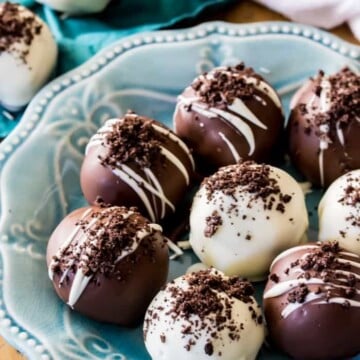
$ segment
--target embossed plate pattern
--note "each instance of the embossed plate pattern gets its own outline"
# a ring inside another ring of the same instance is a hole
[[[292,92],[308,77],[322,69],[333,73],[347,63],[354,67],[359,67],[360,49],[326,33],[310,27],[288,23],[264,23],[237,25],[215,22],[189,29],[149,33],[127,38],[107,48],[84,65],[54,81],[44,88],[29,106],[20,124],[0,146],[1,215],[0,224],[0,334],[31,359],[59,359],[63,360],[104,359],[110,360],[131,359],[148,359],[143,343],[141,329],[125,329],[92,321],[72,312],[57,298],[47,275],[44,255],[49,235],[62,217],[67,213],[85,203],[79,185],[79,170],[86,141],[106,119],[123,114],[129,108],[162,121],[170,126],[176,97],[197,74],[218,65],[230,65],[242,60],[263,74],[281,93],[286,112]],[[190,252],[171,264],[171,277],[181,274],[194,260]],[[259,359],[283,359],[283,356],[264,348]],[[317,201],[319,194],[314,192],[307,198],[310,208]],[[312,216],[312,229],[316,229],[316,216]]]

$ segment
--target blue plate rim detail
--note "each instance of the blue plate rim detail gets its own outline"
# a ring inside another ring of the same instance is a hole
[[[337,36],[311,26],[296,23],[284,22],[262,22],[242,24],[237,24],[218,21],[204,23],[190,28],[174,30],[163,30],[147,32],[130,36],[120,40],[106,47],[92,58],[77,68],[68,72],[49,83],[36,95],[27,108],[19,124],[0,145],[0,176],[7,161],[26,140],[41,122],[42,115],[50,104],[55,96],[65,90],[94,75],[118,57],[135,48],[153,44],[186,42],[215,35],[244,38],[268,35],[278,36],[289,35],[306,39],[319,44],[352,60],[360,60],[360,47],[341,39]],[[46,360],[50,359],[50,353],[37,337],[17,323],[13,316],[6,309],[6,304],[3,294],[4,265],[2,256],[4,244],[0,240],[0,301],[4,310],[0,312],[0,335],[13,346],[30,358],[35,348],[41,359]],[[2,200],[0,195],[0,209]]]

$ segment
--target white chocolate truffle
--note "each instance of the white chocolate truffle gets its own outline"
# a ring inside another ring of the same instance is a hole
[[[290,247],[297,245],[306,240],[305,232],[308,226],[308,219],[304,196],[300,186],[291,176],[282,170],[268,165],[260,165],[253,162],[245,162],[241,164],[232,165],[221,168],[214,174],[204,180],[193,201],[190,218],[190,242],[194,251],[203,263],[216,268],[228,275],[239,275],[255,281],[264,278],[268,271],[272,260],[282,251]]]
[[[73,15],[78,14],[84,14],[95,13],[103,11],[108,4],[112,0],[36,0],[40,3],[47,5],[52,8],[58,11]]]
[[[47,25],[37,16],[32,12],[24,7],[19,5],[8,3],[0,4],[0,23],[2,30],[2,35],[0,39],[0,75],[1,79],[0,90],[0,101],[3,106],[10,110],[18,110],[26,105],[47,80],[53,70],[56,63],[57,55],[57,45]]]
[[[154,360],[188,360],[215,359],[228,360],[232,359],[251,360],[255,358],[264,340],[265,332],[260,308],[253,296],[254,288],[249,282],[243,281],[236,277],[229,278],[215,269],[209,269],[182,276],[171,282],[154,298],[147,311],[144,323],[144,336],[146,348]]]
[[[360,169],[349,172],[339,178],[330,185],[320,202],[318,210],[319,224],[319,241],[337,240],[342,248],[360,255]]]

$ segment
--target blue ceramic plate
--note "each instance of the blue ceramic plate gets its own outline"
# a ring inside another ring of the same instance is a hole
[[[196,75],[215,66],[236,63],[242,60],[252,66],[280,91],[287,112],[291,94],[303,81],[321,68],[329,72],[334,72],[346,64],[359,67],[360,49],[326,33],[310,27],[287,23],[263,23],[243,25],[232,25],[224,23],[208,23],[191,29],[150,33],[127,38],[106,49],[82,66],[49,84],[31,103],[18,127],[0,146],[1,192],[0,251],[0,334],[30,359],[84,360],[89,359],[148,359],[142,338],[141,329],[125,329],[92,321],[70,311],[57,297],[47,276],[44,255],[48,238],[54,228],[65,214],[85,204],[79,185],[79,170],[87,140],[106,119],[123,114],[129,108],[164,122],[170,126],[176,97]],[[171,277],[181,274],[194,260],[190,252],[171,264]],[[259,359],[281,359],[284,357],[264,348]],[[309,207],[314,206],[319,195],[314,192],[308,198]],[[316,217],[312,216],[312,230],[316,227]]]

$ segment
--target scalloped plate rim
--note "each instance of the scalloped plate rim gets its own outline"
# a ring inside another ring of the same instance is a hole
[[[185,29],[151,31],[133,35],[119,40],[112,44],[107,46],[83,64],[51,81],[32,99],[18,125],[0,145],[0,175],[8,159],[15,154],[17,149],[22,145],[41,122],[41,115],[55,96],[73,85],[94,75],[116,58],[136,47],[147,46],[162,43],[179,43],[207,37],[213,35],[220,35],[243,38],[267,35],[289,35],[306,39],[311,42],[317,43],[354,61],[359,61],[360,55],[360,46],[351,43],[342,39],[337,36],[315,27],[298,23],[279,21],[273,21],[239,24],[220,21],[210,21]],[[4,330],[5,326],[0,323],[0,335],[13,346],[21,351],[27,357],[35,350],[28,344],[29,338],[22,340],[17,336],[12,336]],[[1,277],[4,278],[3,270],[4,244],[0,241],[1,266],[0,271]],[[176,39],[176,34],[193,34],[187,38]],[[12,320],[13,316],[7,312],[4,298],[2,297],[5,313]],[[1,283],[0,288],[1,293],[5,283]],[[32,337],[31,330],[25,330]],[[93,64],[95,70],[89,71]],[[2,201],[0,192],[0,210]],[[40,340],[37,345],[43,346]],[[122,51],[116,51],[118,47]],[[150,37],[152,41],[147,42]],[[14,252],[10,249],[8,253]],[[158,37],[161,41],[156,40]],[[252,29],[249,33],[248,29]]]
[[[0,173],[5,163],[1,156],[1,152],[15,136],[25,129],[24,125],[33,114],[34,110],[41,102],[45,97],[46,92],[55,86],[66,80],[71,80],[72,76],[81,72],[94,64],[111,50],[128,43],[133,43],[137,40],[143,41],[148,37],[152,36],[154,40],[158,36],[163,36],[166,40],[166,35],[196,32],[208,28],[213,29],[200,38],[206,37],[213,34],[224,35],[244,38],[265,35],[289,35],[306,39],[311,42],[319,44],[335,52],[339,52],[337,49],[345,48],[349,52],[353,51],[356,56],[350,56],[346,53],[342,55],[352,60],[358,60],[360,57],[360,47],[326,31],[312,26],[299,23],[283,21],[275,21],[257,22],[241,24],[219,21],[210,21],[192,27],[175,30],[162,30],[146,32],[129,36],[119,40],[101,50],[95,55],[83,64],[74,69],[69,71],[53,80],[43,87],[28,105],[18,125],[0,145]],[[85,76],[78,81],[71,83],[58,91],[62,91],[74,84],[93,75],[103,68],[107,66],[111,61],[136,47],[149,46],[153,44],[189,41],[196,39],[196,38],[169,41],[153,42],[149,43],[141,42],[137,45],[126,48],[111,59],[107,60],[94,71]],[[229,34],[220,30],[225,29],[238,28],[240,29],[253,28],[260,30],[253,33],[246,33],[242,35],[236,34]],[[331,48],[330,44],[338,44],[336,49]],[[36,121],[35,126],[29,131],[33,131],[40,121]],[[312,37],[303,34],[307,30]],[[324,39],[328,39],[326,44],[320,41]],[[277,31],[272,30],[276,27],[278,27]],[[21,146],[22,142],[16,145]],[[294,32],[294,28],[299,30]],[[317,35],[318,39],[313,38]]]

